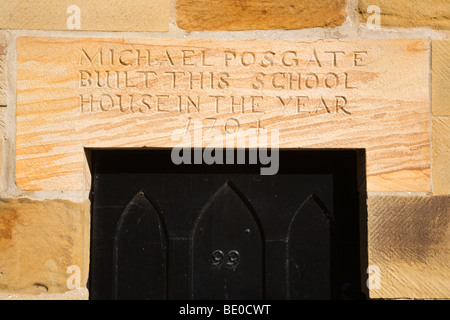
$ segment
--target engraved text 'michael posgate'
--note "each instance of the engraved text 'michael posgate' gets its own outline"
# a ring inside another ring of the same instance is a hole
[[[347,97],[347,91],[357,89],[357,84],[352,77],[352,72],[367,66],[368,52],[363,50],[346,51],[319,51],[313,48],[302,51],[294,50],[279,52],[269,50],[258,52],[238,50],[182,48],[177,49],[163,48],[140,49],[128,48],[122,49],[101,47],[96,50],[80,48],[78,59],[78,88],[80,103],[80,112],[106,112],[115,110],[125,113],[147,113],[154,112],[226,114],[263,114],[269,110],[278,110],[283,114],[304,114],[308,115],[327,114],[340,114],[351,115],[351,102]]]

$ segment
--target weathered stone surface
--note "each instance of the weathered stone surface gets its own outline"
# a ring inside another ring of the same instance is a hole
[[[4,161],[3,161],[6,133],[6,129],[5,118],[6,108],[4,107],[0,107],[0,178],[3,170],[3,165]]]
[[[377,265],[380,269],[380,289],[370,291],[370,298],[399,299],[441,299],[450,297],[450,197],[446,196],[423,197],[405,196],[368,196],[368,229],[369,265]]]
[[[432,112],[434,116],[450,116],[450,41],[446,40],[437,40],[432,42]]]
[[[0,300],[40,300],[38,301],[47,300],[89,300],[89,293],[87,288],[79,288],[81,289],[76,289],[62,293],[56,293],[50,294],[46,293],[36,294],[4,294],[0,293]]]
[[[6,58],[7,48],[6,37],[6,33],[2,31],[0,31],[0,108],[6,106],[7,102],[6,101],[7,97],[6,94],[6,76],[7,78],[6,71]]]
[[[164,147],[186,146],[225,147],[225,140],[244,136],[252,129],[279,130],[279,145],[270,140],[267,147],[294,148],[366,148],[368,191],[430,191],[430,183],[429,58],[429,40],[309,40],[303,41],[165,40],[33,38],[18,38],[16,169],[16,183],[21,190],[80,190],[84,188],[85,148]],[[211,142],[209,135],[213,127],[217,132]]]
[[[80,30],[103,31],[169,31],[169,0],[134,0],[133,2],[116,0],[80,0],[76,1],[68,0],[9,0],[2,2],[0,13],[0,29],[58,30]],[[78,17],[81,17],[79,26]],[[74,4],[79,8],[73,7]]]
[[[67,280],[72,274],[67,273],[67,268],[72,265],[78,266],[81,271],[80,286],[85,287],[87,281],[89,237],[85,229],[89,224],[89,203],[75,203],[60,200],[44,201],[34,201],[26,199],[16,199],[12,200],[0,200],[0,294],[38,294],[45,293],[52,294],[70,291],[67,285]]]
[[[5,117],[7,101],[7,79],[6,68],[7,66],[6,61],[7,45],[6,36],[6,32],[0,30],[0,180],[3,166],[3,161],[4,145],[6,129],[5,121]]]
[[[433,120],[433,139],[432,143],[433,155],[432,169],[433,175],[433,194],[446,195],[450,194],[450,122],[450,117],[435,117]]]
[[[192,31],[241,30],[296,29],[319,27],[332,28],[340,25],[346,20],[346,0],[318,0],[314,1],[300,0],[248,0],[244,1],[238,0],[223,1],[217,0],[177,0],[177,23],[180,28]]]
[[[360,22],[365,23],[373,13],[367,13],[367,8],[370,6],[375,5],[379,7],[381,12],[381,27],[429,27],[435,29],[450,29],[450,0],[423,0],[419,1],[403,0],[391,1],[393,0],[359,0],[357,8],[360,20]]]

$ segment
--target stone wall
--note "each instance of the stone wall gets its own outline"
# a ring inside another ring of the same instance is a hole
[[[136,10],[121,6],[122,1],[108,1],[107,10],[100,10],[103,1],[78,1],[81,9],[81,24],[77,26],[76,11],[67,10],[71,1],[47,0],[44,8],[39,1],[8,1],[8,7],[0,9],[0,111],[0,299],[88,299],[88,292],[86,288],[89,264],[89,210],[88,191],[59,190],[23,191],[15,185],[16,106],[17,59],[16,40],[22,36],[83,37],[161,39],[322,39],[382,39],[425,38],[431,42],[430,105],[430,161],[429,192],[418,192],[407,187],[395,192],[368,192],[368,265],[380,267],[381,287],[370,289],[370,297],[374,299],[450,299],[450,176],[449,171],[450,145],[450,84],[450,0],[399,1],[377,0],[288,0],[284,1],[274,0],[158,0],[149,5],[149,1],[134,1]],[[14,12],[14,19],[7,19],[8,12]],[[72,285],[80,279],[80,286]],[[387,176],[384,179],[402,179]]]

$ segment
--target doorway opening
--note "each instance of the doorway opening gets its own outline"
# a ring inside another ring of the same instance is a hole
[[[341,299],[365,299],[365,271],[367,267],[365,156],[364,150],[279,150],[279,169],[277,175],[260,175],[260,166],[251,164],[176,165],[171,161],[171,149],[122,150],[90,150],[92,179],[91,200],[91,238],[89,286],[90,299],[214,299],[218,300]]]

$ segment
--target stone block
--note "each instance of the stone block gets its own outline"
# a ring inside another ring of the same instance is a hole
[[[86,0],[73,1],[69,0],[9,0],[2,2],[2,9],[0,13],[0,29],[54,30],[114,31],[142,32],[155,31],[169,31],[169,0],[135,0],[131,2],[116,0],[98,0],[94,1]]]
[[[18,40],[16,167],[16,184],[22,190],[86,190],[86,150],[93,148],[172,148],[177,146],[224,147],[226,139],[245,138],[250,131],[267,132],[278,129],[279,139],[275,148],[345,148],[366,150],[368,191],[430,191],[430,140],[431,132],[429,116],[430,96],[430,41],[426,39],[360,40],[281,40],[261,41],[255,40],[85,39],[24,37]],[[219,132],[214,139],[206,135]]]
[[[332,28],[343,24],[346,18],[346,0],[318,0],[314,1],[300,0],[286,0],[282,1],[274,0],[247,0],[243,1],[237,0],[224,1],[216,0],[178,0],[176,5],[177,11],[177,23],[180,28],[192,31],[210,31],[229,30],[233,31],[244,30],[259,30],[282,29],[290,30],[317,27]]]
[[[75,278],[68,278],[75,275],[75,268],[68,270],[71,265],[79,268],[80,274],[79,283],[81,287],[85,287],[87,281],[89,236],[86,232],[85,227],[90,225],[88,201],[84,203],[76,203],[60,200],[35,201],[27,199],[2,199],[0,205],[0,294],[47,294],[64,293],[70,291],[66,282],[76,286]]]
[[[391,299],[450,299],[450,196],[440,196],[422,197],[416,196],[368,196],[368,229],[369,265],[379,267],[379,288],[370,290],[370,298]],[[371,274],[372,281],[377,275]]]

